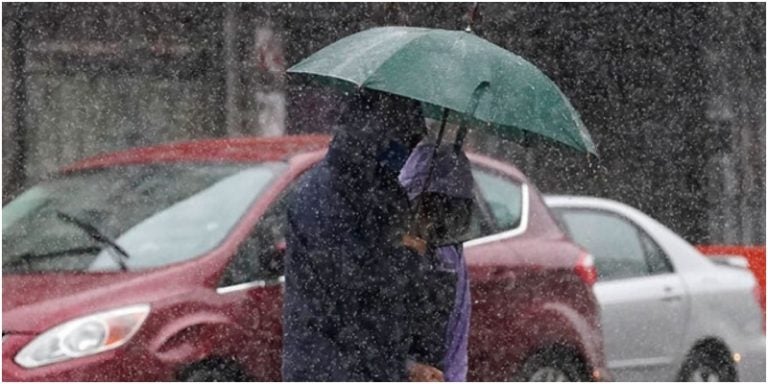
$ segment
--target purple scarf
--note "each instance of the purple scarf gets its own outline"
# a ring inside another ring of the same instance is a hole
[[[468,366],[468,341],[471,312],[471,302],[467,268],[463,252],[463,248],[460,244],[438,248],[437,253],[445,269],[455,271],[457,275],[456,297],[446,330],[446,354],[443,360],[444,379],[451,382],[466,381]],[[464,153],[445,153],[441,151],[437,158],[437,162],[427,192],[440,193],[455,197],[472,199],[473,180],[469,163]],[[434,146],[429,144],[422,144],[415,148],[400,174],[400,181],[412,200],[422,192],[429,168],[429,164]]]

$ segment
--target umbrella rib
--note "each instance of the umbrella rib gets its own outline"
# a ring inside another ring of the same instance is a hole
[[[371,73],[372,74],[374,73],[395,54],[403,48],[410,44],[416,39],[424,35],[424,32],[420,33],[415,31],[408,34],[411,35],[416,35],[412,37],[408,41],[395,51],[388,57],[379,64]],[[372,44],[364,50],[363,54],[372,51],[374,51],[378,46],[389,43],[386,39],[377,43]],[[354,62],[357,58],[361,56],[362,54],[358,54],[348,58],[337,66],[337,68],[346,66],[349,63]],[[364,87],[366,80],[364,79],[357,87]],[[370,75],[366,76],[370,78]]]
[[[395,52],[380,63],[362,83],[359,87],[366,87],[368,80],[372,77],[393,58],[396,54],[401,52],[409,46],[427,35],[429,31],[419,31],[422,32],[417,34],[407,42],[401,45]],[[399,94],[397,95],[407,97],[415,100],[428,103],[428,101],[419,99],[407,95]]]
[[[358,85],[355,83],[359,88],[368,88],[376,90],[384,91],[389,93],[419,101],[419,102],[431,104],[430,100],[425,99],[406,94],[395,92],[389,89],[385,90],[378,89],[374,87],[370,87],[368,81],[373,76],[393,58],[396,54],[393,54],[381,62],[363,82]],[[429,30],[420,30],[419,33],[406,43],[401,45],[395,53],[401,52],[410,45],[415,43],[420,39],[428,36]],[[448,109],[457,113],[460,115],[465,114],[466,111],[461,110],[457,108],[449,108],[439,104],[438,107]],[[455,32],[464,38],[466,36],[475,37],[477,36],[460,31],[452,31],[442,30],[448,32]],[[493,123],[493,122],[478,118],[474,116],[470,116],[470,118],[487,123]],[[489,42],[488,43],[490,44],[506,53],[511,53]]]
[[[301,70],[295,70],[289,69],[288,73],[299,73],[331,78],[343,81],[351,84],[358,88],[363,88],[367,86],[366,81],[392,58],[398,52],[412,43],[417,39],[422,37],[430,30],[419,28],[412,28],[413,32],[409,33],[412,37],[408,41],[403,44],[394,52],[390,56],[383,60],[372,70],[371,75],[369,75],[359,83],[357,81],[343,77],[334,73],[323,72],[323,73]],[[351,62],[359,57],[359,54],[352,57],[337,65],[336,68],[342,67],[348,63]],[[388,41],[384,41],[368,47],[366,53],[379,45],[384,44]],[[410,96],[400,94],[399,96],[409,97]],[[417,100],[423,102],[428,102],[424,100]],[[301,65],[301,62],[295,66]]]

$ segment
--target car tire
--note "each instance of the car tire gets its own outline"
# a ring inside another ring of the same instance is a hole
[[[681,370],[680,381],[694,382],[696,381],[723,382],[732,382],[737,381],[737,376],[735,367],[731,361],[728,353],[718,348],[713,348],[701,347],[693,350],[686,360]]]
[[[570,352],[557,349],[552,349],[534,354],[526,360],[516,377],[514,381],[564,381],[568,382],[583,381],[589,381],[585,376],[584,364],[576,355]]]
[[[179,381],[186,382],[234,382],[249,381],[237,364],[228,360],[220,359],[211,359],[194,364],[183,370],[178,376]]]

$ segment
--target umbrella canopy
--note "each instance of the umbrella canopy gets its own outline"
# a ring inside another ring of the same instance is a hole
[[[425,115],[437,119],[443,118],[443,108],[459,113],[449,114],[448,121],[491,130],[500,137],[523,142],[533,135],[561,143],[582,151],[596,154],[595,146],[577,112],[556,85],[535,66],[522,58],[488,41],[466,32],[424,28],[402,27],[380,27],[350,35],[322,49],[289,69],[289,73],[310,75],[321,81],[352,91],[362,87],[423,101]]]

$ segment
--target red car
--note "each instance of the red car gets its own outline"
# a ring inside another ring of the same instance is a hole
[[[283,223],[286,193],[296,178],[322,158],[329,139],[320,135],[277,138],[249,138],[196,141],[129,150],[83,160],[28,190],[3,208],[3,350],[2,379],[13,381],[61,381],[280,380]],[[591,289],[596,276],[591,256],[569,241],[556,224],[534,186],[513,166],[472,154],[478,201],[472,227],[475,239],[465,244],[474,300],[470,344],[470,380],[583,380],[606,379],[597,303]]]

